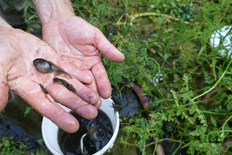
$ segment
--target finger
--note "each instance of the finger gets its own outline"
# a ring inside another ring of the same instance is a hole
[[[101,107],[102,101],[101,98],[99,97],[99,99],[96,104],[95,104],[94,105],[92,104],[96,109],[99,109]],[[96,84],[84,85],[89,88],[94,87],[90,85],[96,85]],[[95,90],[94,88],[93,90]],[[96,91],[97,92],[97,90]],[[95,86],[94,86],[95,87]]]
[[[97,91],[92,90],[84,85],[85,84],[80,83],[78,80],[74,79],[63,79],[61,76],[61,79],[58,75],[56,78],[57,79],[53,79],[54,83],[52,84],[50,84],[50,86],[55,85],[61,85],[64,91],[65,90],[69,90],[70,93],[73,93],[80,97],[87,102],[94,105],[98,102],[100,97]],[[64,84],[64,82],[66,83],[68,84]],[[55,88],[54,91],[56,91]],[[60,91],[59,89],[58,91]]]
[[[89,73],[85,71],[80,70],[75,67],[75,65],[70,64],[72,63],[67,63],[63,61],[59,61],[58,64],[65,72],[69,73],[75,78],[81,82],[87,84],[88,84],[92,83],[93,79],[90,73]]]
[[[39,56],[33,60],[40,58],[41,58],[52,63],[54,66],[63,71],[65,72],[63,73],[67,73],[67,74],[72,76],[78,80],[83,83],[90,84],[93,80],[91,76],[92,75],[88,75],[90,74],[84,71],[82,71],[76,68],[74,64],[73,66],[71,63],[66,62],[59,57],[58,56],[58,55],[51,54],[49,55],[44,55],[43,57],[39,57]],[[45,51],[43,50],[41,50],[41,53]],[[51,52],[52,54],[52,51]]]
[[[86,87],[90,88],[90,89],[95,91],[98,92],[97,86],[95,80],[93,80],[91,84],[85,84]],[[94,106],[97,110],[98,109],[101,107],[102,101],[100,97],[99,100]],[[90,72],[93,79],[94,79],[94,78],[91,72],[89,71],[87,72]]]
[[[95,44],[94,44],[97,49],[102,53],[110,60],[116,62],[122,62],[125,58],[125,57],[120,51],[116,49],[116,47],[109,42],[99,29],[96,29],[95,34],[96,32],[95,37],[95,41],[94,39]]]
[[[3,73],[5,72],[0,71],[0,100],[1,98],[0,103],[0,112],[4,109],[8,101],[8,99],[9,93],[8,95],[9,90],[8,83],[7,84],[6,74]]]
[[[64,88],[64,86],[58,84],[54,84],[54,85],[47,86],[46,88],[48,92],[56,101],[69,108],[73,111],[77,113],[83,117],[87,119],[92,119],[96,117],[97,115],[97,109],[92,105],[85,101],[81,98],[68,90],[69,89]]]
[[[72,133],[76,132],[79,128],[79,124],[77,120],[70,114],[61,108],[61,107],[45,94],[41,88],[38,83],[28,80],[27,80],[17,89],[13,91],[20,96],[26,101],[40,113],[46,117],[59,126],[59,127],[67,132]]]
[[[99,63],[95,65],[92,69],[92,73],[95,79],[97,85],[98,91],[101,97],[105,99],[110,97],[111,95],[111,90],[112,92],[110,82],[108,78],[107,73],[102,63],[100,61]]]
[[[75,90],[75,92],[72,92],[79,96],[84,100],[89,103],[94,105],[95,104],[99,102],[99,98],[100,98],[98,93],[96,92],[98,91],[94,91],[87,87],[82,83],[76,79],[74,78],[66,78],[61,75],[56,75],[55,77],[59,79],[63,80],[69,84],[67,85],[71,85]],[[54,59],[56,57],[54,57],[50,59],[48,58],[50,57],[46,57],[43,59],[48,60],[49,60],[56,65],[60,67],[65,67],[61,69],[67,68],[66,69],[70,71],[68,73],[72,71],[73,68],[69,65],[58,58]],[[40,77],[44,77],[39,80],[44,82],[41,83],[45,84],[46,87],[54,84],[53,80],[45,80],[48,79],[52,79],[54,75],[50,74],[47,74],[47,77],[45,78],[45,75],[42,73],[37,72],[39,73],[37,74],[41,74]],[[89,75],[90,79],[92,79],[92,77],[90,73],[88,72],[85,73]],[[65,84],[62,88],[67,89],[64,87],[67,87]],[[38,79],[39,76],[34,76]],[[55,100],[56,98],[56,96],[52,96],[54,97]],[[59,65],[58,63],[59,61]]]
[[[89,76],[90,76],[90,78],[92,81],[89,83],[84,83],[83,81],[84,86],[85,86],[91,90],[95,92],[99,92],[98,91],[95,80],[93,80],[91,79],[95,79],[94,78],[91,71],[87,70],[79,72],[81,71],[77,70],[76,71],[72,71],[74,72],[73,75],[75,75],[75,77],[77,77],[78,78],[77,79],[84,78],[85,78],[85,75],[86,74]],[[100,96],[97,103],[96,101],[95,105],[94,103],[93,106],[97,109],[99,109],[101,105],[102,102]],[[75,64],[75,61],[73,61],[73,64]],[[81,95],[83,95],[83,92],[81,92]],[[84,75],[81,72],[85,73]],[[79,78],[77,76],[79,76],[81,77]],[[84,80],[80,81],[81,82]]]

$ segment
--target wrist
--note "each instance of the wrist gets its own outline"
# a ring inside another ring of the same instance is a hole
[[[75,16],[75,14],[72,6],[70,0],[36,0],[32,0],[38,13],[39,17],[41,21],[42,25],[44,25],[47,23],[52,21],[57,20],[62,17],[69,16]]]
[[[12,26],[10,26],[0,15],[0,29],[8,27],[6,28],[12,28],[13,30]]]

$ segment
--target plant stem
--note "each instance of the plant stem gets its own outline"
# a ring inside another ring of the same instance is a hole
[[[226,73],[228,69],[232,62],[232,59],[231,59],[228,65],[223,73],[216,83],[209,89],[203,93],[193,98],[192,101],[193,101],[198,98],[205,95],[206,94],[213,90],[219,83],[222,79]]]
[[[232,114],[225,122],[222,127],[222,132],[221,137],[224,137],[225,135],[225,129],[224,131],[225,126],[230,119],[232,119]],[[232,133],[232,130],[231,131]]]

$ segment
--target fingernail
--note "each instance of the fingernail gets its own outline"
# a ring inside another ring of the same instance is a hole
[[[64,130],[69,133],[75,133],[79,128],[79,124],[77,120],[70,114],[69,113],[65,113],[64,112],[63,117],[60,117],[61,121],[60,119],[58,126]]]
[[[110,97],[112,92],[111,91],[111,86],[110,85],[108,86],[103,86],[101,90],[100,88],[100,94],[102,98],[106,99]]]
[[[85,78],[86,82],[86,84],[91,84],[93,80],[94,79],[90,76],[86,76]]]
[[[99,98],[99,102],[98,100],[97,104],[94,105],[95,108],[98,109],[100,108],[102,103],[101,98]]]

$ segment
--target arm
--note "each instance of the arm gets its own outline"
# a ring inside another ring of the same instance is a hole
[[[45,24],[54,20],[57,20],[62,17],[69,16],[75,16],[75,14],[72,7],[70,0],[32,0],[34,5],[35,6],[41,21],[42,25],[46,25]]]

